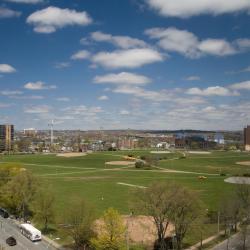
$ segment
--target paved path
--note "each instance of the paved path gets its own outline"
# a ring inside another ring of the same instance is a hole
[[[11,250],[9,249],[16,250],[54,250],[56,249],[43,240],[39,242],[32,242],[20,233],[18,226],[15,224],[13,220],[9,219],[4,219],[0,216],[0,245],[2,245],[3,246],[5,250]],[[15,246],[8,246],[5,241],[9,236],[13,236],[17,241],[17,245]]]
[[[211,249],[215,250],[228,250],[226,249],[233,250],[239,250],[243,249],[242,246],[243,240],[242,242],[242,237],[241,233],[237,233],[229,239],[229,244],[227,249],[227,245],[228,241],[226,240],[216,246]],[[246,245],[246,249],[249,250],[250,250],[250,236],[247,237]]]

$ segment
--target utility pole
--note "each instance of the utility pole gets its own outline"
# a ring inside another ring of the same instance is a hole
[[[52,119],[50,124],[47,125],[50,127],[50,135],[51,147],[53,145],[54,139],[54,131],[53,130],[54,122]]]

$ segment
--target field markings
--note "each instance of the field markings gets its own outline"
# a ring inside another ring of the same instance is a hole
[[[145,189],[148,187],[137,185],[127,183],[119,182],[116,184],[121,185],[132,187],[144,189]]]
[[[79,169],[83,170],[84,169],[89,170],[93,170],[98,168],[91,168],[75,167],[71,166],[55,165],[39,164],[23,163],[24,162],[20,163],[20,164],[28,166],[35,166],[48,167],[55,168],[70,169]],[[11,162],[0,162],[0,164],[9,163],[13,163]]]

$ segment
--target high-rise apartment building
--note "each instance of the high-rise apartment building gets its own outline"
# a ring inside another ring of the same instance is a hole
[[[13,143],[14,137],[14,125],[0,125],[0,152],[4,151],[8,151],[12,150]]]
[[[250,127],[249,125],[245,128],[244,129],[244,141],[245,149],[246,151],[250,151]]]

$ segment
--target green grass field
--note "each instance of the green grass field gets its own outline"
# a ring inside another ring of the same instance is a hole
[[[123,166],[105,166],[105,162],[123,160],[122,155],[132,154],[137,156],[149,154],[149,151],[119,151],[117,152],[107,152],[93,153],[86,156],[71,158],[58,157],[55,155],[20,155],[0,156],[0,163],[9,162],[15,162],[21,164],[43,180],[50,184],[56,195],[56,205],[58,213],[58,217],[62,216],[67,208],[70,204],[72,199],[78,199],[82,198],[93,204],[99,214],[109,207],[114,207],[124,214],[129,213],[129,202],[132,190],[136,188],[118,184],[121,183],[144,186],[149,186],[152,182],[161,181],[172,181],[182,184],[200,192],[200,196],[208,210],[216,210],[218,206],[218,201],[233,188],[233,184],[224,183],[225,176],[220,176],[220,172],[228,175],[227,176],[238,174],[250,173],[250,167],[237,165],[236,162],[241,161],[250,161],[250,154],[235,152],[213,152],[208,155],[187,154],[185,158],[180,158],[181,153],[179,152],[158,156],[167,158],[159,162],[158,169],[148,170],[137,170],[133,167],[127,168]],[[216,229],[213,226],[207,230],[207,235],[211,234]],[[192,244],[196,239],[190,235],[189,240]],[[208,177],[204,180],[197,179],[200,175]],[[165,170],[173,170],[168,172]]]

